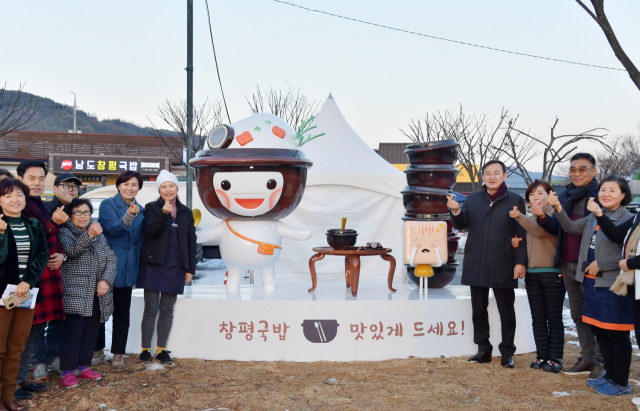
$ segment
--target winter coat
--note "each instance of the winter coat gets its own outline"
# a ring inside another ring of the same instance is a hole
[[[99,281],[104,280],[109,284],[109,291],[103,296],[99,297],[100,313],[100,319],[102,323],[106,322],[114,311],[113,300],[113,284],[117,274],[117,260],[116,256],[109,246],[103,234],[90,238],[88,232],[73,225],[69,220],[62,226],[59,236],[59,241],[63,246],[68,259],[62,267],[63,296],[65,314],[73,314],[88,317],[92,316],[94,298],[97,293],[97,285]]]
[[[4,291],[9,283],[16,285],[22,281],[26,282],[32,287],[36,286],[49,260],[49,252],[47,247],[44,229],[38,220],[23,217],[22,221],[27,230],[30,240],[30,249],[27,270],[22,279],[19,278],[17,248],[11,227],[8,223],[7,229],[4,234],[0,234],[0,296]],[[36,301],[41,301],[39,297]]]
[[[517,220],[520,225],[526,230],[527,251],[528,261],[528,268],[552,268],[557,246],[557,236],[551,234],[538,225],[534,218],[522,214]]]
[[[118,264],[117,271],[117,275],[114,283],[114,287],[133,287],[136,283],[139,271],[140,255],[144,238],[144,229],[143,225],[144,213],[143,207],[136,202],[140,209],[139,213],[134,218],[127,212],[128,207],[119,193],[112,197],[101,202],[99,212],[99,222],[103,228],[103,233],[106,238],[107,242],[116,255]],[[128,227],[125,220],[131,224]]]
[[[141,264],[163,265],[170,245],[172,219],[170,214],[166,214],[161,210],[165,204],[164,200],[161,199],[147,204],[145,208],[145,216],[143,222],[145,234],[142,249]],[[176,201],[177,211],[176,218],[179,231],[179,239],[180,253],[187,273],[195,274],[196,258],[196,235],[195,224],[192,211],[179,201]]]
[[[538,220],[538,224],[542,226],[546,231],[558,237],[556,252],[553,267],[560,268],[563,262],[563,257],[565,250],[566,233],[556,217],[553,214],[552,216],[548,216],[543,220]],[[599,182],[594,178],[586,187],[588,191],[588,193],[584,199],[584,216],[586,217],[592,213],[586,208],[589,198],[594,197],[598,203]],[[565,209],[565,204],[568,198],[568,191],[575,188],[574,184],[569,184],[566,190],[558,195],[558,199]]]
[[[64,205],[57,196],[53,196],[55,197],[50,201],[45,201],[44,203],[46,206],[48,210],[51,215],[55,212],[57,208],[62,207],[64,207]]]
[[[518,288],[518,281],[514,278],[514,268],[516,264],[527,265],[527,248],[525,230],[508,214],[516,205],[522,214],[527,213],[524,201],[520,196],[507,190],[492,203],[487,193],[483,191],[471,193],[461,207],[458,215],[451,214],[451,220],[454,228],[468,230],[468,236],[465,249],[461,284],[478,287],[495,288]],[[512,247],[511,239],[516,235],[523,240],[517,250]]]
[[[635,218],[627,220],[617,225],[613,222],[604,214],[597,218],[597,222],[600,226],[600,230],[612,241],[623,246],[620,260],[627,259],[627,268],[634,271],[635,293],[636,300],[640,300],[640,247],[636,251],[636,257],[626,258],[627,252],[627,248],[632,245],[629,242],[631,234],[638,229],[640,222],[640,214],[636,214]]]
[[[52,270],[46,266],[40,276],[39,284],[35,284],[39,289],[36,308],[34,315],[33,326],[51,321],[60,320],[64,320],[63,295],[63,289],[60,269]],[[22,218],[34,218],[38,220],[42,226],[45,233],[46,241],[50,256],[56,253],[64,254],[64,248],[58,243],[59,226],[52,221],[47,204],[38,197],[27,197],[26,207],[22,211]]]
[[[596,276],[595,287],[611,287],[615,281],[620,272],[619,263],[622,253],[622,245],[612,241],[600,230],[596,234],[595,249],[595,257],[600,271]],[[573,235],[582,235],[578,265],[576,275],[575,281],[583,282],[585,273],[582,267],[587,260],[590,245],[597,221],[596,216],[593,214],[575,221],[572,221],[563,209],[560,213],[556,213],[556,217],[566,232]],[[609,219],[616,224],[623,223],[633,217],[624,206],[620,206],[616,210],[602,209]]]

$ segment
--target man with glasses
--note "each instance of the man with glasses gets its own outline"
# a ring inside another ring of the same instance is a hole
[[[483,190],[469,194],[462,207],[455,201],[453,196],[448,196],[448,206],[450,210],[453,227],[460,230],[465,228],[468,232],[468,238],[466,243],[461,284],[470,286],[474,335],[474,341],[478,346],[478,353],[469,359],[470,362],[485,363],[491,362],[493,348],[490,342],[490,332],[488,312],[489,296],[489,288],[493,290],[501,321],[502,341],[499,346],[502,357],[501,366],[514,369],[513,355],[517,349],[514,343],[516,324],[514,288],[518,288],[518,279],[524,278],[526,270],[527,254],[526,244],[514,249],[511,244],[511,239],[516,235],[526,243],[525,231],[509,214],[516,206],[523,215],[526,211],[524,200],[517,194],[508,191],[505,182],[507,176],[506,167],[501,161],[491,160],[482,166]]]
[[[538,222],[547,232],[558,236],[557,248],[553,266],[562,269],[563,280],[569,297],[570,311],[577,330],[581,351],[581,356],[575,364],[563,373],[570,375],[589,374],[588,380],[598,380],[604,375],[603,358],[590,325],[582,322],[582,314],[584,298],[583,283],[576,280],[577,265],[582,237],[566,234],[553,212],[549,216],[544,213],[538,216]],[[577,153],[570,159],[570,184],[566,186],[566,191],[557,195],[562,207],[574,222],[590,214],[586,207],[590,197],[594,197],[598,201],[599,184],[596,178],[596,160],[590,153]]]
[[[66,172],[60,174],[55,178],[54,185],[54,193],[55,197],[52,201],[46,202],[46,204],[51,214],[53,214],[57,208],[68,204],[79,195],[79,189],[82,184],[81,180],[71,173]]]

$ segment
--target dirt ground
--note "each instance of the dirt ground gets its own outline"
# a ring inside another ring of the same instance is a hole
[[[503,369],[496,357],[491,364],[470,364],[463,358],[438,358],[434,359],[412,358],[374,362],[333,363],[329,362],[306,363],[210,361],[190,359],[176,359],[175,366],[149,372],[131,356],[127,359],[127,368],[115,372],[108,364],[96,368],[106,375],[102,381],[82,381],[78,388],[64,389],[59,385],[59,376],[52,376],[47,383],[51,389],[24,403],[37,410],[227,410],[431,410],[454,409],[489,410],[529,410],[552,409],[572,410],[637,409],[630,401],[633,396],[605,397],[594,394],[592,389],[586,386],[586,376],[569,376],[530,369],[529,364],[535,357],[534,353],[515,356],[516,369]],[[572,364],[580,354],[577,345],[565,345],[565,364]],[[640,360],[635,349],[630,378],[640,381]],[[640,395],[639,386],[634,388],[634,395]],[[566,341],[577,341],[574,337],[568,336]]]

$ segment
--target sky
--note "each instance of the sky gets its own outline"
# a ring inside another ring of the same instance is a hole
[[[374,149],[381,142],[406,142],[399,129],[428,112],[464,109],[467,113],[488,114],[490,124],[495,124],[503,107],[512,115],[519,115],[519,126],[539,136],[548,137],[550,125],[559,117],[557,133],[576,133],[603,126],[609,135],[640,134],[640,92],[624,72],[566,64],[471,47],[367,25],[304,10],[270,0],[208,0],[222,84],[233,123],[252,114],[244,97],[250,97],[258,84],[262,90],[298,88],[311,99],[322,103],[331,92],[350,125]],[[24,82],[26,91],[72,105],[74,90],[80,108],[101,118],[118,118],[146,126],[157,119],[157,107],[166,100],[177,101],[186,97],[186,1],[147,0],[127,1],[34,0],[0,2],[0,81],[12,90]],[[289,0],[298,5],[405,30],[529,54],[622,69],[599,27],[574,0],[501,1],[451,0],[338,1],[334,0]],[[204,0],[194,0],[194,103],[221,98],[211,46]],[[605,10],[626,53],[640,67],[640,31],[637,27],[640,5],[637,0],[606,1]]]

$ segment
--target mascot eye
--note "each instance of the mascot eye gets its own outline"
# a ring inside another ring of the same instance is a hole
[[[274,179],[270,179],[267,183],[267,185],[266,185],[269,190],[272,190],[276,188],[277,184],[277,183]]]
[[[223,190],[228,191],[231,187],[231,183],[227,180],[225,180],[221,182],[221,187]]]

